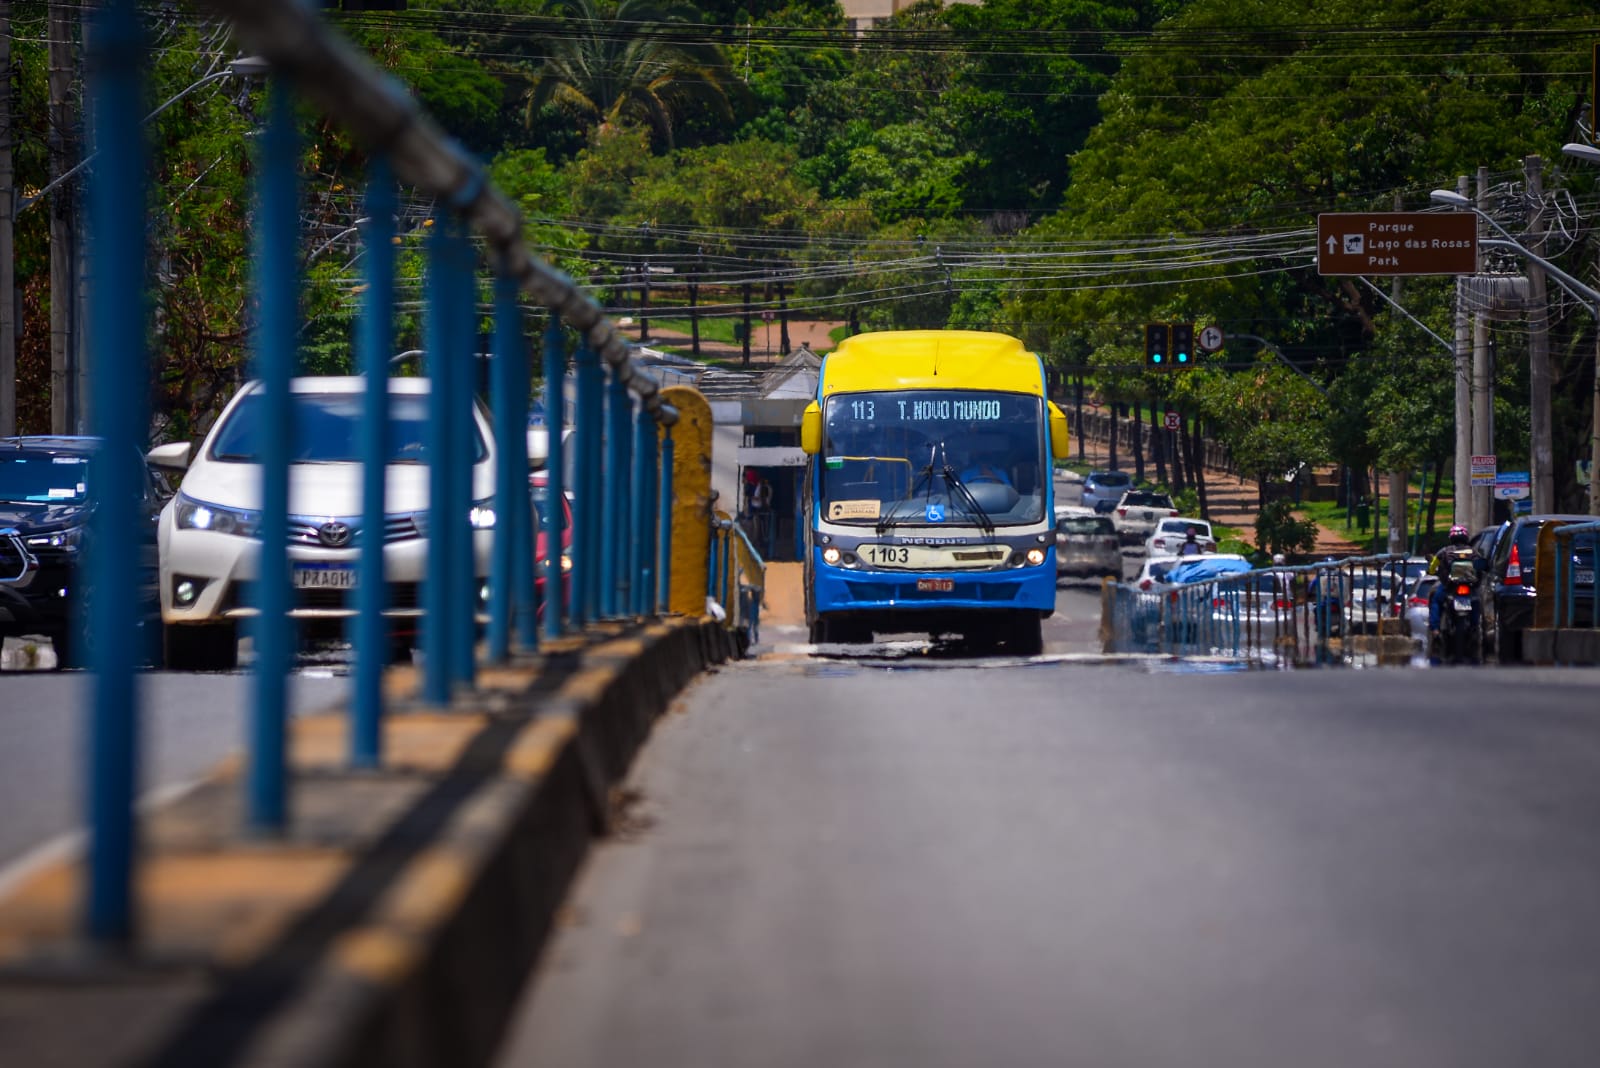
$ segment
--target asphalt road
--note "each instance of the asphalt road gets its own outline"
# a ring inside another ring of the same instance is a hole
[[[8,866],[30,851],[82,826],[85,703],[90,676],[83,672],[0,674],[0,881],[5,880]],[[250,699],[250,677],[245,674],[196,674],[156,673],[143,676],[144,779],[141,794],[159,793],[192,781],[241,744]],[[338,700],[348,688],[348,680],[301,675],[291,679],[290,696],[294,711],[314,710]]]
[[[1600,1037],[1600,673],[1590,670],[1201,672],[1063,662],[960,664],[850,661],[774,651],[700,679],[658,727],[629,785],[615,835],[591,856],[500,1057],[499,1066],[1065,1066],[1502,1068],[1511,1064],[1592,1066]]]

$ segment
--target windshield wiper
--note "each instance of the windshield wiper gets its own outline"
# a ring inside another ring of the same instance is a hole
[[[993,535],[995,526],[991,518],[950,464],[946,453],[942,474],[948,487],[953,491],[957,491],[968,509],[978,520],[978,525],[987,535]],[[957,494],[952,491],[952,498]]]

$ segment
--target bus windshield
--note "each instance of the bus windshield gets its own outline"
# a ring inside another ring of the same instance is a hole
[[[1045,461],[1045,407],[1041,397],[1019,393],[943,390],[900,391],[839,394],[825,400],[820,489],[822,518],[827,522],[904,526],[978,525],[983,527],[1037,523],[1043,518],[1049,468]]]

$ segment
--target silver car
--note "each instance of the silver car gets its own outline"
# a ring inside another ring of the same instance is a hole
[[[1122,575],[1122,561],[1117,534],[1111,518],[1085,511],[1058,513],[1055,531],[1057,572],[1058,579],[1067,576],[1108,576],[1120,581]]]

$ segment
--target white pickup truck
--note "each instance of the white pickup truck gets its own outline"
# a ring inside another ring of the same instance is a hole
[[[1161,520],[1180,515],[1168,494],[1147,490],[1131,489],[1126,491],[1112,513],[1113,522],[1121,545],[1141,544],[1153,533]]]

